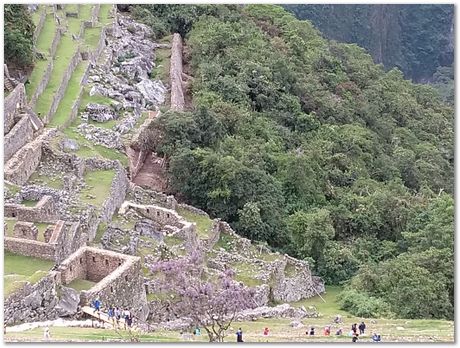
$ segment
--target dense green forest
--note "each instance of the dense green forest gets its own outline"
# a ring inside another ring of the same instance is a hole
[[[369,50],[376,63],[383,63],[387,70],[397,66],[407,77],[417,81],[429,81],[439,66],[452,66],[454,54],[454,38],[453,26],[454,18],[454,6],[450,4],[425,4],[421,5],[407,4],[384,4],[380,5],[358,4],[327,4],[305,5],[283,5],[298,18],[310,20],[327,38],[348,43],[354,43]]]
[[[34,57],[33,52],[33,35],[35,27],[30,14],[26,6],[18,4],[6,4],[4,7],[4,49],[5,61],[8,66],[16,67],[21,69],[29,66],[33,64]]]
[[[341,306],[357,315],[414,318],[453,318],[454,288],[453,223],[454,143],[454,109],[442,101],[431,86],[414,84],[404,78],[401,71],[395,69],[385,72],[360,46],[329,41],[308,21],[300,21],[280,7],[271,5],[225,6],[138,5],[131,10],[137,18],[152,26],[158,37],[177,31],[185,35],[186,59],[194,80],[190,91],[194,105],[185,113],[166,112],[156,121],[153,148],[169,159],[169,176],[172,192],[215,217],[227,220],[242,235],[254,240],[265,241],[273,248],[311,262],[314,271],[323,277],[327,284],[345,284]]]

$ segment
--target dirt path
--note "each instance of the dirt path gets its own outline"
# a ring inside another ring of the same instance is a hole
[[[162,165],[163,161],[160,157],[155,156],[155,154],[151,153],[147,157],[144,163],[139,172],[134,179],[133,182],[138,185],[142,187],[147,187],[156,191],[163,192],[167,189],[167,182],[165,169]]]

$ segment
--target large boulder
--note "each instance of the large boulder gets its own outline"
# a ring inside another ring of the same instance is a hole
[[[79,292],[71,288],[61,286],[61,292],[60,299],[55,308],[59,316],[69,316],[73,315],[77,313],[80,300]]]
[[[140,82],[136,85],[137,88],[149,104],[158,105],[163,103],[165,99],[166,88],[161,81],[153,81],[149,79],[145,79]]]

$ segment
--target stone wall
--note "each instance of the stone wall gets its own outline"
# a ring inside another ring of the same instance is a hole
[[[54,58],[56,53],[57,47],[61,39],[62,35],[62,33],[61,29],[58,28],[55,32],[55,35],[51,44],[49,51],[51,57]]]
[[[147,190],[133,183],[130,183],[130,188],[128,194],[131,199],[136,203],[141,204],[153,204],[160,205],[169,209],[175,210],[178,204],[174,197],[174,196],[165,194],[151,190]]]
[[[102,222],[107,222],[111,221],[113,214],[122,204],[124,202],[129,185],[129,181],[125,171],[120,163],[117,160],[115,168],[116,173],[111,185],[110,192],[109,196],[103,204],[102,208],[101,217]]]
[[[60,283],[60,273],[51,271],[35,284],[27,283],[20,289],[11,294],[4,299],[4,322],[7,326],[22,322],[52,320],[58,317],[56,306],[59,300],[56,290],[56,286]]]
[[[309,266],[307,262],[295,259],[287,255],[285,255],[283,260],[278,261],[277,266],[274,271],[274,282],[272,286],[272,293],[274,301],[287,302],[293,302],[312,297],[323,291],[324,293],[324,284],[318,276],[313,280]],[[293,270],[293,276],[290,277],[286,276],[286,267],[290,266]]]
[[[21,238],[31,240],[37,240],[38,234],[38,228],[33,224],[35,223],[19,221],[14,225],[13,234],[14,238]]]
[[[183,111],[185,103],[183,88],[182,83],[182,75],[183,71],[182,64],[182,40],[181,36],[177,32],[173,36],[171,48],[170,69],[171,96],[171,110],[176,111]]]
[[[47,260],[55,260],[55,247],[51,244],[34,240],[22,239],[24,238],[4,237],[4,249],[16,254],[34,257]]]
[[[148,313],[148,308],[145,290],[143,284],[143,280],[141,268],[140,258],[126,255],[106,250],[88,247],[84,247],[79,249],[60,265],[59,270],[61,272],[62,282],[65,285],[76,279],[87,279],[98,283],[87,291],[82,291],[80,299],[82,305],[87,304],[96,298],[100,299],[105,307],[111,305],[125,307],[132,309],[134,314],[142,320],[146,320]]]
[[[36,26],[34,31],[33,38],[34,45],[35,47],[36,41],[43,27],[46,17],[46,10],[42,10],[39,20]]]
[[[38,98],[43,92],[45,90],[51,76],[51,72],[53,71],[53,67],[54,67],[52,58],[50,60],[47,66],[44,74],[42,79],[39,83],[34,93],[30,98],[29,106],[30,105],[33,109],[35,106],[36,102]]]
[[[20,83],[14,89],[4,100],[4,134],[7,134],[13,127],[16,121],[15,116],[18,112],[26,103],[26,96],[24,84]]]
[[[78,47],[67,68],[63,75],[62,80],[58,89],[55,93],[50,109],[47,115],[44,115],[43,120],[44,118],[45,123],[48,123],[54,115],[64,95],[69,81],[71,77],[77,66],[81,60],[80,48]]]
[[[5,134],[4,143],[4,162],[8,161],[18,150],[33,139],[34,131],[31,121],[28,115],[23,115],[20,119],[14,126],[6,136]]]
[[[16,218],[21,221],[36,222],[55,222],[58,218],[57,211],[55,208],[53,197],[49,196],[43,196],[37,204],[33,207],[29,207],[19,204],[9,203],[5,203],[4,208],[4,213],[6,217],[11,217]]]

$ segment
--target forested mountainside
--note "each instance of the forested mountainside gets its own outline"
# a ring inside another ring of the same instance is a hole
[[[450,4],[425,4],[421,5],[409,4],[384,4],[380,5],[360,4],[322,4],[310,5],[295,4],[283,6],[288,10],[295,14],[297,18],[310,20],[327,38],[333,39],[341,42],[354,43],[369,50],[375,62],[384,64],[387,69],[397,67],[404,72],[406,77],[418,82],[430,81],[437,68],[441,66],[449,66],[453,65],[454,49],[454,6]]]
[[[372,57],[356,45],[328,41],[307,21],[300,21],[280,7],[271,5],[217,6],[139,5],[132,10],[136,17],[151,25],[159,36],[176,31],[184,34],[190,73],[194,77],[190,92],[194,99],[187,113],[165,113],[156,124],[155,150],[169,158],[169,177],[172,191],[212,215],[229,221],[239,233],[254,240],[265,241],[274,248],[311,262],[313,269],[330,284],[346,282],[347,286],[343,294],[343,307],[358,315],[383,315],[410,318],[453,318],[453,258],[454,109],[440,100],[432,87],[410,83],[396,68],[385,72],[382,66],[374,64]]]

